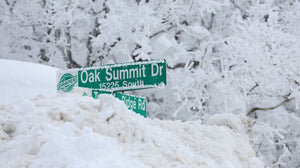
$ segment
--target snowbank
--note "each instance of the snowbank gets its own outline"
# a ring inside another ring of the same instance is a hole
[[[0,104],[6,104],[13,103],[14,101],[28,98],[32,98],[37,95],[41,94],[49,96],[53,96],[56,95],[56,71],[59,69],[48,66],[32,63],[17,61],[10,60],[0,59],[0,94],[1,92],[0,99]]]
[[[256,157],[248,139],[247,135],[237,129],[231,129],[225,126],[218,126],[214,125],[206,126],[196,121],[183,123],[178,121],[166,121],[146,119],[128,110],[122,102],[109,95],[102,95],[99,100],[73,95],[59,97],[47,97],[39,96],[31,100],[27,99],[14,104],[0,106],[0,167],[27,167],[31,168],[42,167],[93,167],[116,168],[120,167],[135,168],[153,167],[158,168],[256,168],[264,167]]]

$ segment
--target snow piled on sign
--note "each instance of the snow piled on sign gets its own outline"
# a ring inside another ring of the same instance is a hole
[[[80,90],[73,94],[59,97],[55,97],[55,79],[57,69],[36,64],[5,60],[0,60],[0,70],[1,74],[0,81],[0,168],[12,168],[23,167],[36,168],[40,167],[47,168],[65,167],[70,168],[82,167],[123,168],[175,168],[263,168],[261,162],[257,159],[246,134],[242,120],[238,117],[226,114],[216,115],[208,119],[207,126],[202,125],[200,121],[183,122],[177,121],[163,121],[156,119],[147,119],[128,110],[122,101],[108,95],[102,95],[99,100],[80,96]]]
[[[200,121],[183,122],[177,121],[164,121],[156,119],[147,119],[128,110],[124,103],[110,95],[101,95],[98,100],[73,94],[60,97],[49,97],[39,96],[32,99],[26,99],[13,104],[0,106],[0,167],[27,167],[31,168],[44,167],[84,167],[125,168],[172,168],[176,167],[181,168],[263,168],[261,162],[256,158],[247,136],[244,132],[242,123],[236,116],[218,116],[211,119],[208,126],[202,125]],[[235,126],[234,128],[228,127],[228,123]]]

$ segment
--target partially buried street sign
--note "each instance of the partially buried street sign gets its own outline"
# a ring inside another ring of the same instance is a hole
[[[147,61],[130,63],[126,63],[107,65],[76,69],[71,69],[66,71],[62,71],[58,72],[57,77],[57,92],[60,93],[68,92],[72,91],[72,87],[78,87],[96,89],[108,91],[122,91],[129,90],[150,88],[164,86],[166,85],[166,60],[153,60],[151,61]]]
[[[124,91],[129,90],[142,89],[165,86],[166,84],[166,60],[151,60],[153,61],[148,61],[128,63],[115,64],[91,67],[75,69],[72,69],[64,71],[57,71],[57,94],[61,94],[79,91],[85,90],[82,96],[91,96],[97,99],[100,94],[112,94],[117,98],[123,101],[128,108],[129,109],[145,117],[146,117],[146,99],[141,97],[134,96],[120,93],[117,91]]]
[[[92,90],[92,97],[96,99],[97,99],[100,94],[112,94],[117,98],[124,102],[128,109],[133,111],[145,117],[145,119],[147,115],[146,112],[146,100],[145,98],[131,95],[119,93],[120,92],[113,93],[106,91],[96,90]]]

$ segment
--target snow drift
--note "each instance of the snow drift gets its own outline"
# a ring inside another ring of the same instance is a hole
[[[146,167],[167,168],[179,167],[192,168],[258,168],[263,167],[260,161],[256,158],[247,136],[243,131],[241,123],[236,117],[220,116],[211,119],[209,126],[202,125],[200,121],[185,122],[175,121],[166,121],[155,119],[147,119],[128,110],[123,102],[109,95],[101,95],[98,101],[88,97],[82,97],[78,95],[71,95],[60,97],[50,97],[38,96],[31,100],[27,99],[14,104],[0,106],[0,167],[27,167],[31,168],[42,167],[93,167],[116,168],[120,167],[133,168],[142,168]],[[220,123],[231,123],[240,129],[228,128]]]
[[[0,99],[0,104],[7,104],[12,103],[15,101],[28,98],[32,98],[40,94],[46,95],[48,96],[52,96],[56,95],[56,71],[59,69],[53,67],[32,63],[17,61],[10,60],[0,59],[0,94],[1,92]]]

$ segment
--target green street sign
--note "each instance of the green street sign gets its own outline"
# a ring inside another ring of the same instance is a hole
[[[73,93],[82,93],[83,96],[91,96],[97,99],[100,94],[112,94],[117,98],[123,101],[129,109],[145,117],[146,117],[146,99],[141,97],[134,96],[120,93],[117,91],[122,91],[139,89],[143,89],[157,87],[162,87],[167,84],[166,77],[166,60],[152,60],[148,61],[127,63],[115,64],[91,67],[72,69],[64,71],[57,71],[57,94]]]
[[[120,91],[140,89],[159,87],[166,85],[166,60],[153,60],[149,61],[126,63],[97,66],[78,69],[74,69],[63,71],[58,72],[57,77],[58,85],[57,92],[67,92],[71,91],[73,87],[80,87],[84,88],[97,89],[107,91]],[[69,74],[67,78],[63,76]],[[77,80],[73,79],[76,76]],[[68,80],[65,82],[63,81]]]
[[[146,113],[146,99],[141,97],[134,96],[126,94],[124,94],[117,92],[116,94],[115,92],[115,97],[121,100],[125,103],[129,110],[131,110],[139,114],[140,114],[146,118],[147,114]]]
[[[128,109],[133,111],[145,117],[145,119],[147,115],[146,112],[146,99],[142,97],[132,96],[134,95],[123,94],[118,92],[114,93],[106,91],[98,90],[92,90],[92,97],[96,99],[98,98],[100,94],[113,94],[115,97],[124,102]]]

